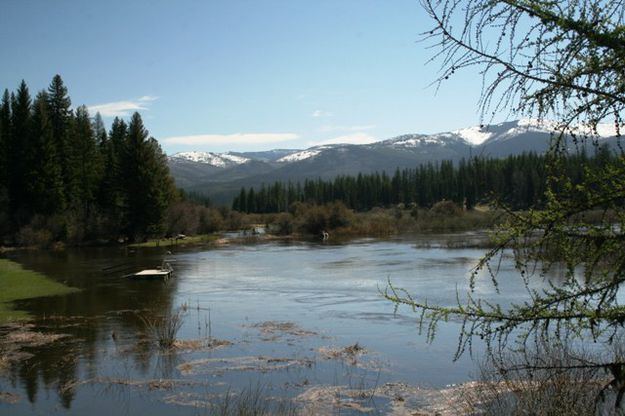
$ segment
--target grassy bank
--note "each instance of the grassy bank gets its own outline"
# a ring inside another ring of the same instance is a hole
[[[172,238],[162,239],[154,239],[139,243],[130,244],[129,247],[166,247],[164,248],[172,247],[190,245],[198,245],[214,243],[219,237],[218,235],[214,234],[200,234],[202,235],[188,236],[183,239],[179,239],[177,240]]]
[[[0,259],[0,323],[12,320],[28,318],[27,312],[13,309],[12,301],[46,296],[65,295],[79,290],[54,281],[40,273],[24,269],[18,263],[5,259]]]

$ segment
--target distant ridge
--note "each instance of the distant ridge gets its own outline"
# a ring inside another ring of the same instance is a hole
[[[500,158],[529,151],[543,153],[548,149],[555,123],[543,123],[530,119],[523,119],[485,126],[474,126],[453,131],[433,134],[406,134],[377,142],[363,145],[337,144],[316,146],[306,149],[279,149],[257,152],[230,152],[224,153],[202,152],[184,152],[169,156],[169,166],[178,186],[184,189],[205,194],[218,203],[228,204],[241,187],[260,186],[277,180],[294,182],[318,178],[329,178],[342,175],[385,171],[392,174],[396,169],[412,168],[420,164],[445,160],[457,161],[461,159],[476,156]],[[614,133],[610,126],[602,126],[598,129],[600,136],[599,143],[615,144]]]

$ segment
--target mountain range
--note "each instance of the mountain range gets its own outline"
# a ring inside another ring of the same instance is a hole
[[[542,153],[548,150],[553,129],[547,124],[525,119],[492,125],[466,128],[454,131],[434,134],[406,134],[370,144],[357,145],[351,144],[337,144],[316,146],[306,149],[279,149],[256,152],[229,152],[225,153],[197,152],[177,153],[167,157],[171,173],[180,188],[209,196],[215,203],[228,204],[242,187],[257,187],[277,181],[301,182],[306,179],[331,178],[336,176],[385,171],[391,175],[396,169],[412,168],[425,163],[446,160],[456,161],[475,156],[498,158],[530,151]],[[607,131],[600,131],[600,142],[613,143],[616,139]]]

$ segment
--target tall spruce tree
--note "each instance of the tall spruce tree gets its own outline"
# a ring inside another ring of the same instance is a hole
[[[9,154],[8,153],[8,148],[10,140],[11,124],[11,110],[10,95],[8,89],[5,89],[0,104],[0,237],[7,234],[9,230],[9,214],[8,183],[8,176],[7,167]]]
[[[36,197],[32,201],[35,213],[48,216],[62,212],[65,207],[65,201],[61,168],[62,164],[58,157],[57,150],[54,140],[49,109],[49,98],[46,92],[42,91],[37,96],[33,104],[33,116],[32,120],[33,132],[33,171],[34,175],[30,178],[33,192]]]
[[[98,148],[102,151],[106,145],[108,137],[101,114],[97,112],[94,118],[93,123],[93,128],[96,141]]]
[[[174,188],[173,181],[170,176],[165,157],[156,141],[150,138],[139,113],[134,112],[128,127],[128,132],[125,143],[122,165],[126,206],[126,234],[133,240],[142,239],[152,235],[157,235],[162,232],[165,212],[174,196]]]
[[[66,155],[70,166],[65,170],[73,175],[68,178],[72,192],[70,196],[70,203],[73,209],[78,210],[79,217],[85,224],[93,213],[97,190],[102,170],[94,132],[87,108],[81,105],[76,110],[67,139],[68,146]]]
[[[63,161],[61,166],[64,185],[69,194],[73,192],[70,189],[71,179],[74,174],[71,170],[71,166],[67,162],[69,149],[68,136],[72,114],[71,107],[71,100],[68,94],[68,91],[60,75],[54,76],[48,89],[48,94],[50,114],[53,138],[56,148],[56,152],[61,161]]]
[[[11,96],[11,130],[7,147],[9,156],[7,166],[9,201],[9,215],[13,230],[17,230],[29,221],[32,213],[31,196],[31,187],[29,181],[32,175],[31,170],[33,166],[32,147],[31,97],[26,82],[22,81],[15,95]]]
[[[116,117],[113,122],[111,128],[108,138],[101,149],[103,160],[104,169],[98,197],[99,203],[108,223],[108,229],[112,236],[119,235],[122,231],[123,226],[126,222],[124,217],[125,213],[124,180],[122,173],[122,165],[125,152],[125,146],[128,129],[126,123],[122,120]]]

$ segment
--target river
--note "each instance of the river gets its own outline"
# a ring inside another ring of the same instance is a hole
[[[380,240],[364,239],[342,244],[311,242],[270,242],[232,245],[213,248],[179,248],[167,255],[163,249],[88,248],[56,252],[36,251],[11,253],[10,258],[82,291],[67,296],[35,299],[17,303],[18,308],[28,311],[35,318],[31,332],[63,335],[54,342],[31,343],[20,350],[29,354],[0,372],[1,414],[73,414],[108,415],[112,412],[127,414],[210,414],[199,410],[229,394],[252,386],[270,397],[290,398],[303,407],[310,391],[323,386],[338,386],[365,391],[395,384],[429,392],[469,380],[476,375],[476,363],[468,353],[453,362],[458,340],[459,322],[442,323],[432,344],[418,333],[418,316],[405,306],[398,309],[380,295],[388,281],[433,304],[453,306],[458,295],[467,292],[471,270],[485,252],[482,248],[448,248],[449,242],[465,241],[476,236],[461,234]],[[523,283],[514,269],[510,253],[505,253],[499,268],[499,292],[491,285],[489,275],[479,277],[475,295],[505,304],[521,301],[526,295]],[[180,312],[183,322],[177,339],[189,341],[172,352],[163,353],[146,338],[146,321],[159,314]],[[174,277],[166,281],[132,281],[117,269],[147,268],[160,264],[164,257],[174,261]],[[391,414],[391,399],[387,397],[369,397],[365,409]],[[364,408],[332,405],[332,413],[357,414]],[[472,356],[480,358],[482,346],[476,342]],[[412,397],[410,405],[418,407],[419,398]],[[311,409],[310,414],[325,413]]]

